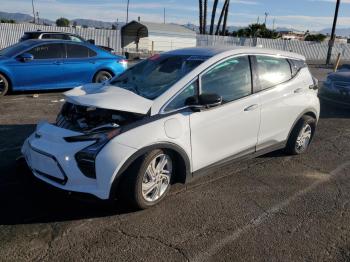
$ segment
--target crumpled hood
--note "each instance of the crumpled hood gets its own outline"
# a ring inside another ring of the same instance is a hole
[[[99,108],[108,109],[141,114],[147,114],[151,107],[153,103],[153,101],[142,97],[132,92],[122,88],[119,88],[115,86],[98,84],[88,84],[83,86],[77,87],[71,90],[64,93],[67,102],[79,105],[86,106],[90,106]]]

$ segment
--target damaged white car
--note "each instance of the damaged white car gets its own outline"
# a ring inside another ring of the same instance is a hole
[[[197,174],[202,174],[210,167],[231,160],[260,155],[277,149],[286,148],[289,153],[300,154],[306,151],[314,134],[319,115],[319,101],[317,97],[317,83],[311,75],[303,57],[296,54],[258,48],[241,49],[193,48],[173,51],[154,56],[130,68],[119,76],[103,84],[90,84],[65,92],[66,100],[55,124],[41,123],[23,145],[22,152],[28,165],[36,177],[56,187],[69,191],[89,193],[101,199],[122,198],[140,209],[155,205],[165,197],[172,183],[184,183]]]

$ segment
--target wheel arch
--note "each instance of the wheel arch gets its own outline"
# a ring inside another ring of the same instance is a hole
[[[109,198],[112,199],[115,197],[117,192],[119,191],[118,188],[125,175],[130,168],[134,165],[138,165],[145,155],[147,153],[153,150],[157,149],[161,149],[170,151],[174,155],[176,164],[175,167],[175,180],[172,182],[186,183],[186,181],[190,179],[192,175],[191,170],[190,158],[184,149],[177,145],[173,143],[167,142],[157,143],[140,149],[136,152],[130,157],[128,159],[122,166],[118,171],[113,181],[112,185],[110,189]]]
[[[316,125],[318,120],[316,110],[310,108],[305,110],[296,118],[296,119],[291,127],[286,141],[289,141],[291,135],[296,125],[303,116],[309,116],[315,119],[316,123]],[[316,128],[316,127],[317,126],[313,127]]]

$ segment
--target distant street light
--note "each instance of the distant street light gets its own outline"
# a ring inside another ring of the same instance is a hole
[[[335,39],[336,27],[338,15],[340,3],[340,0],[337,0],[335,12],[334,17],[332,29],[331,38],[329,42],[329,45],[327,57],[326,64],[329,65],[330,63],[332,53],[332,49],[334,45]]]
[[[129,7],[129,0],[127,0],[127,10],[126,19],[126,23],[128,23]]]
[[[35,16],[36,18],[34,5],[34,0],[32,0],[32,4],[33,18],[33,22],[35,25],[36,21],[36,19]]]

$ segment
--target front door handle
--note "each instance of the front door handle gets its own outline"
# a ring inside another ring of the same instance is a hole
[[[254,104],[254,105],[249,106],[244,109],[244,111],[247,111],[245,112],[250,111],[256,110],[259,106],[258,104]]]
[[[55,61],[54,64],[57,65],[62,65],[64,63],[60,61]]]

